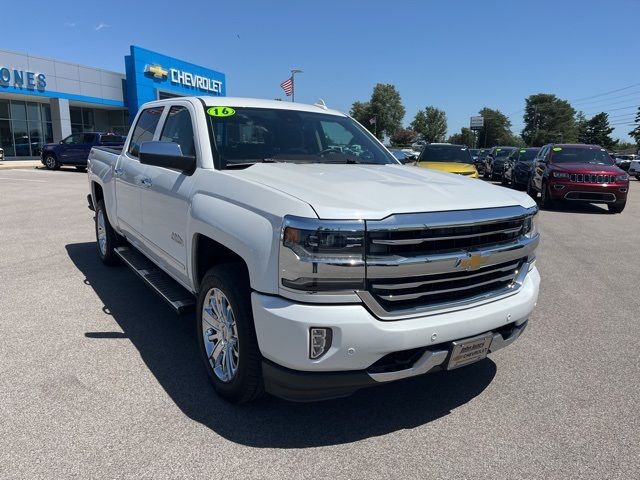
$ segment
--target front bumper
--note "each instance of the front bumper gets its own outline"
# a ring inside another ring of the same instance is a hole
[[[613,203],[626,201],[628,190],[628,183],[597,184],[593,184],[573,182],[563,182],[554,180],[549,184],[551,197],[555,200],[560,200],[581,201],[593,203]]]
[[[425,349],[410,368],[391,372],[371,373],[366,370],[339,372],[309,372],[293,370],[264,359],[262,365],[263,377],[266,391],[273,395],[290,401],[301,402],[327,400],[348,396],[360,389],[446,369],[453,348],[449,343],[437,347]],[[513,323],[492,333],[492,340],[489,352],[492,353],[509,345],[519,338],[527,326],[527,320],[518,325]]]
[[[513,295],[451,311],[429,313],[417,318],[392,321],[380,321],[361,304],[327,305],[293,303],[283,298],[252,293],[252,305],[259,348],[265,360],[263,371],[267,390],[276,395],[291,399],[307,400],[347,395],[359,388],[427,373],[446,363],[451,342],[488,332],[505,332],[504,327],[518,329],[525,324],[537,300],[540,277],[535,266],[527,276],[521,288]],[[333,330],[333,343],[326,354],[316,361],[309,358],[309,331],[310,327],[327,327]],[[416,361],[407,368],[394,371],[374,372],[370,367],[388,355],[416,349]],[[491,351],[514,341],[521,332],[512,338],[509,334],[495,339]]]

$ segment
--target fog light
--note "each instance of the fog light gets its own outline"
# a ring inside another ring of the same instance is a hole
[[[623,193],[626,193],[627,192],[627,188],[619,188],[619,191]]]
[[[564,189],[565,187],[564,185],[554,184],[554,188],[558,190]]]
[[[310,330],[310,334],[309,355],[310,359],[317,359],[324,355],[329,349],[332,343],[332,330],[329,328],[320,328],[312,327]]]

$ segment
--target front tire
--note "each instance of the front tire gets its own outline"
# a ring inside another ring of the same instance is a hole
[[[554,202],[551,196],[549,187],[547,183],[543,183],[542,186],[541,196],[540,203],[541,208],[545,209],[549,209],[554,206]]]
[[[246,403],[259,398],[264,392],[261,355],[258,347],[251,306],[249,279],[240,264],[226,264],[212,268],[205,274],[198,297],[196,325],[196,336],[203,361],[209,377],[217,393],[231,403]]]
[[[95,220],[96,242],[99,258],[105,265],[112,266],[118,264],[118,258],[113,250],[119,245],[119,239],[118,235],[110,224],[106,211],[103,200],[99,200],[96,205],[95,212]]]
[[[615,214],[621,213],[624,209],[626,205],[626,201],[622,201],[624,202],[619,202],[608,204],[608,209],[610,213]]]
[[[504,173],[503,174],[500,181],[502,186],[507,186],[509,185],[509,181],[507,181],[507,180]]]
[[[50,170],[56,170],[60,168],[60,165],[56,157],[52,154],[50,154],[45,157],[45,167]]]

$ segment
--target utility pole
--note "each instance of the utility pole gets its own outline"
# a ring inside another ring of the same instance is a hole
[[[292,69],[291,72],[292,92],[292,100],[290,101],[294,102],[295,100],[295,88],[294,77],[296,73],[302,73],[304,72],[300,69]]]

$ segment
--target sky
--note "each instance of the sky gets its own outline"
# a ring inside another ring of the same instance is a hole
[[[296,78],[296,101],[314,103],[321,97],[329,107],[348,112],[354,100],[367,101],[376,83],[392,83],[398,88],[406,109],[404,124],[408,126],[417,110],[431,104],[446,111],[450,135],[469,123],[469,118],[485,106],[503,111],[512,121],[514,133],[521,133],[524,102],[527,95],[543,92],[558,95],[589,116],[600,111],[609,111],[615,138],[629,139],[627,133],[640,101],[640,38],[639,34],[640,0],[470,1],[378,1],[340,1],[246,0],[227,2],[213,0],[165,1],[111,0],[107,2],[34,0],[26,2],[3,2],[0,13],[2,24],[0,48],[122,72],[130,44],[143,47],[226,73],[227,96],[285,98],[279,84],[287,78],[292,67],[304,70]]]

